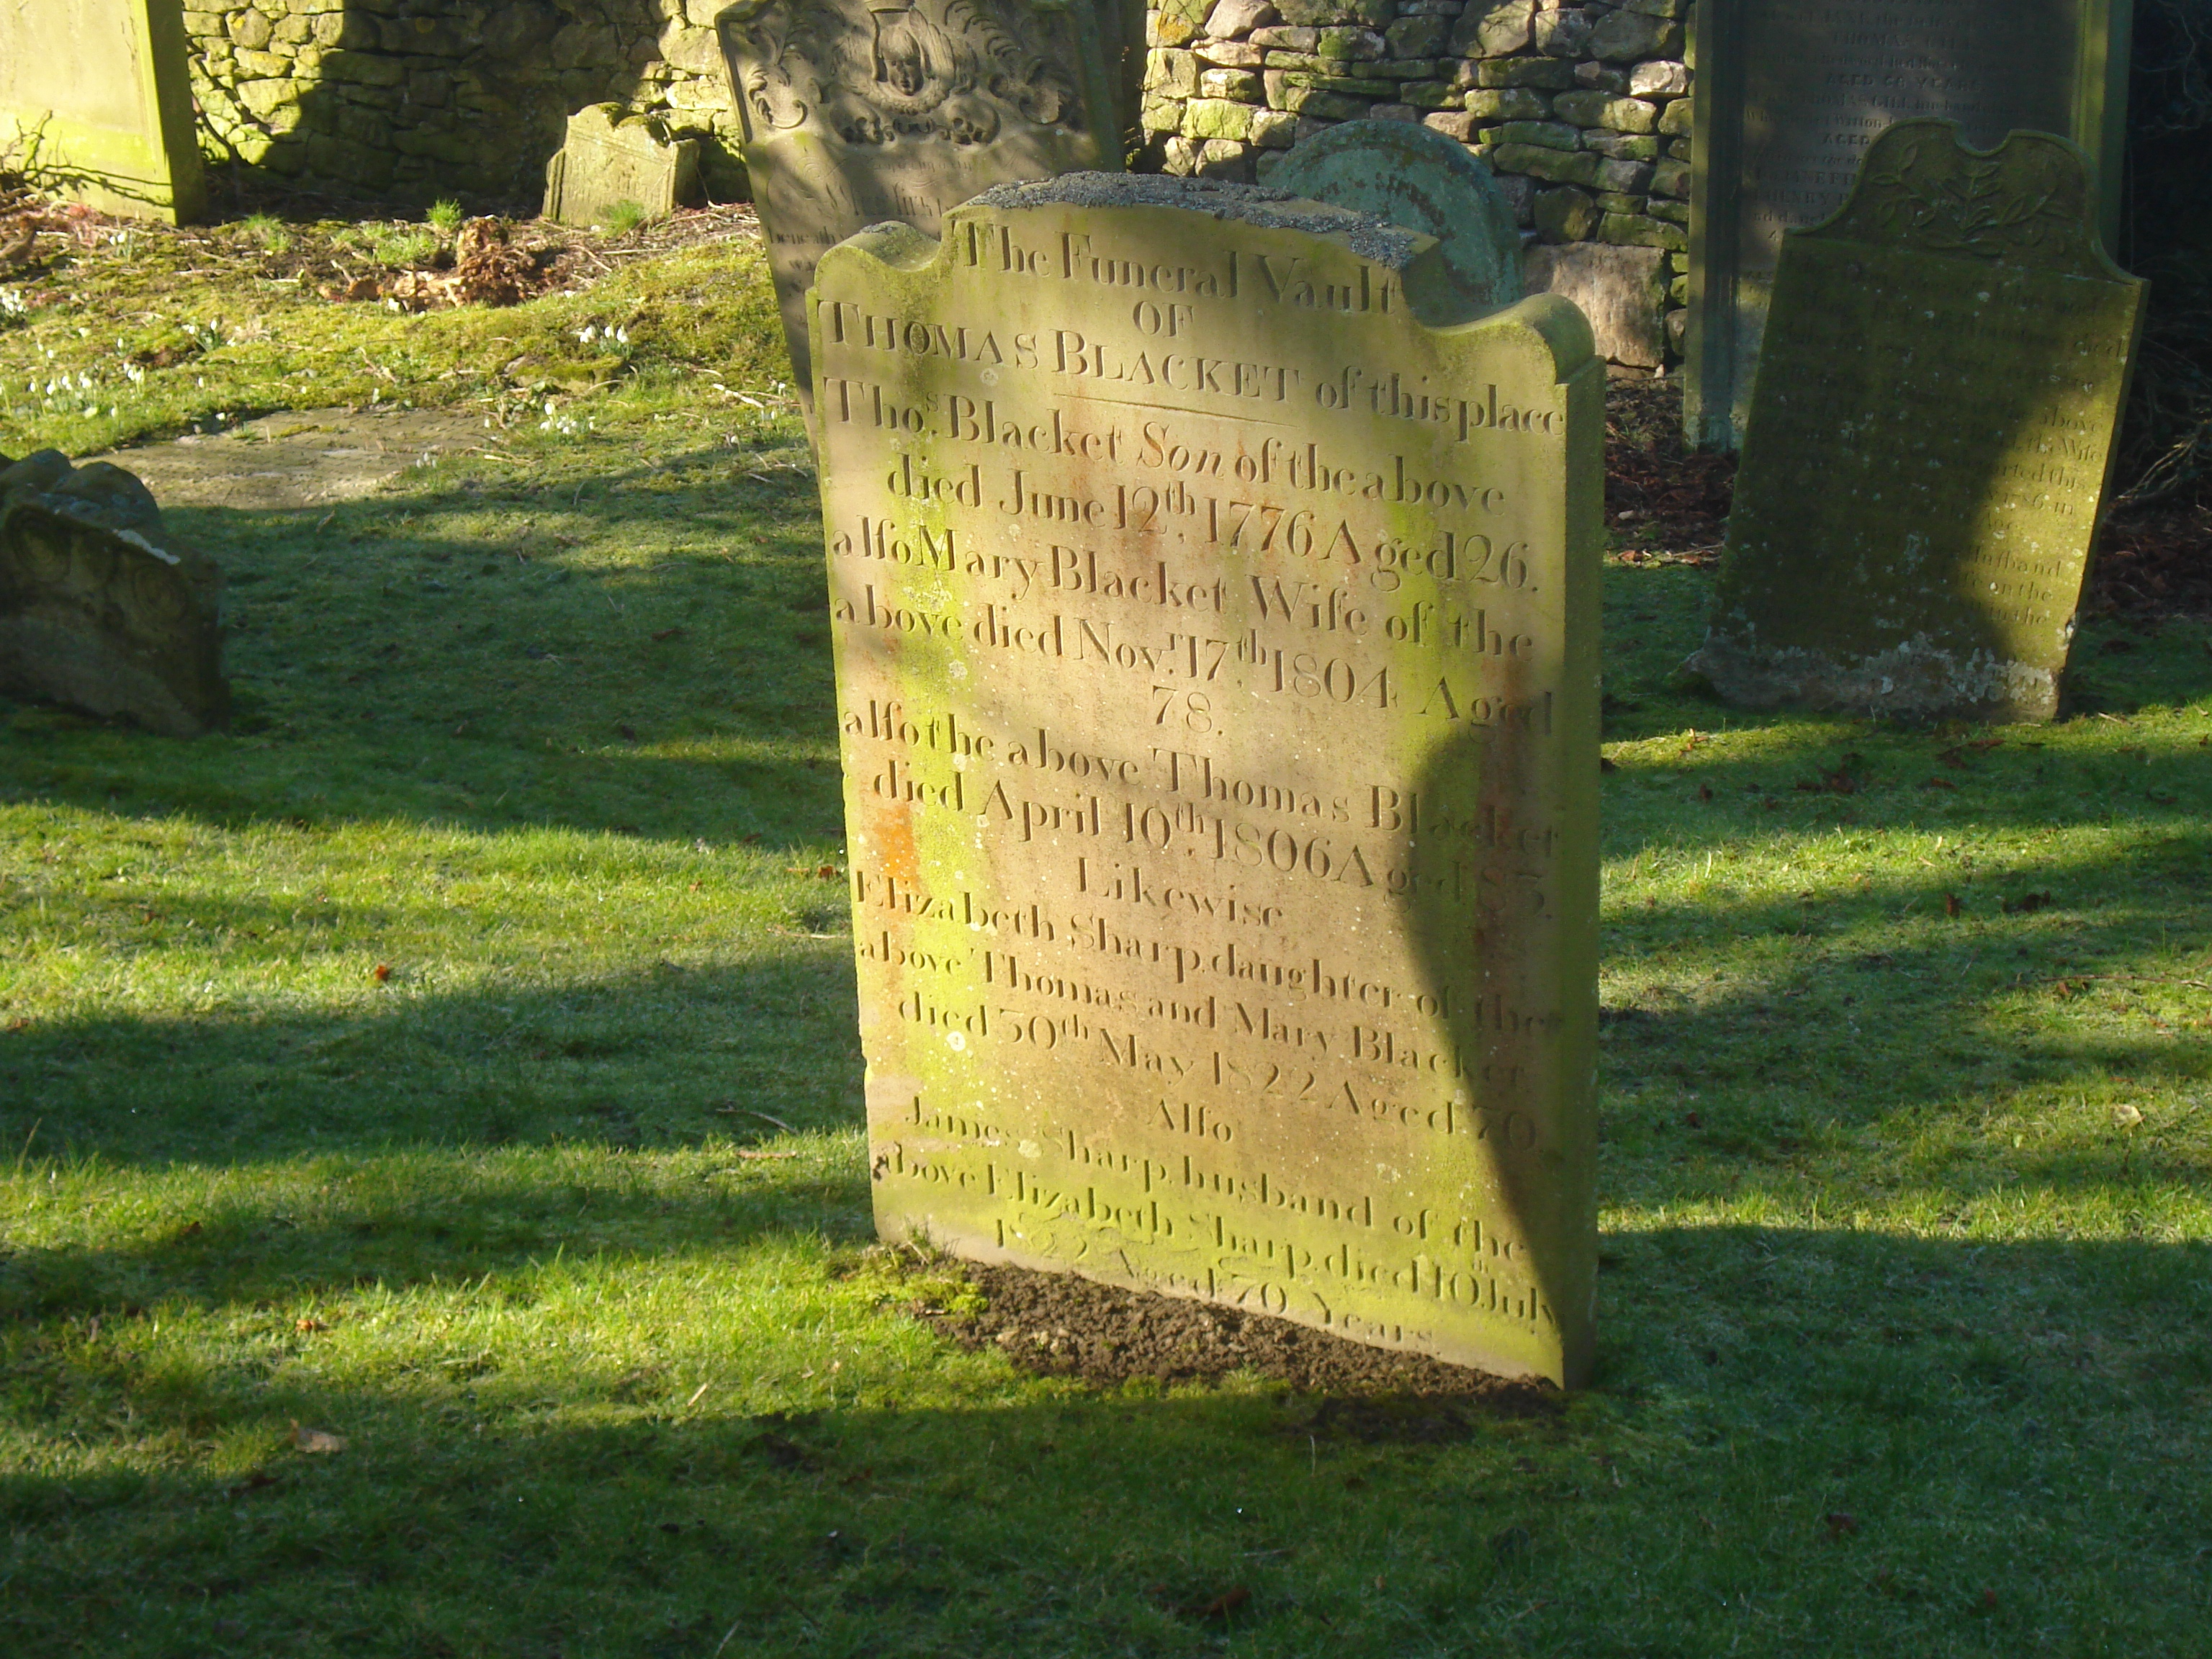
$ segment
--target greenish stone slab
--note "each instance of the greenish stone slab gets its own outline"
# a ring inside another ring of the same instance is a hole
[[[120,216],[184,223],[204,215],[206,189],[196,137],[182,8],[178,0],[9,0],[0,5],[0,156],[38,187]]]
[[[805,298],[817,260],[830,247],[872,223],[900,221],[935,236],[945,210],[994,185],[1122,165],[1121,134],[1136,118],[1143,52],[1142,15],[1123,0],[926,0],[874,7],[860,0],[740,0],[715,20],[744,126],[745,157],[802,399],[811,385]]]
[[[1711,628],[1692,664],[1731,700],[1759,707],[1787,702],[1921,719],[2047,720],[2055,714],[2148,290],[2102,252],[2090,161],[2076,145],[2047,134],[2014,133],[1995,152],[1963,147],[1954,123],[1911,121],[1889,127],[1870,149],[1846,206],[1826,224],[1785,236]]]
[[[1439,131],[1406,122],[1363,120],[1338,125],[1297,144],[1268,180],[1271,187],[1377,216],[1437,239],[1456,283],[1486,306],[1505,306],[1522,298],[1522,242],[1515,218],[1487,165]]]
[[[1684,352],[1686,420],[1693,443],[1732,451],[1741,441],[1755,381],[1775,266],[1785,230],[1816,224],[1839,209],[1862,157],[1876,135],[1893,121],[1934,118],[1958,121],[1968,143],[1989,148],[2015,129],[2069,137],[2089,154],[2099,191],[2096,216],[2110,246],[2118,227],[2133,0],[1916,0],[1878,6],[1865,0],[1701,0],[1695,10],[1696,88],[1691,289]]]
[[[564,224],[586,227],[605,224],[618,206],[631,202],[653,218],[663,217],[699,199],[699,144],[695,139],[671,140],[660,123],[650,118],[624,112],[619,105],[590,105],[569,118],[563,148],[549,161],[543,216]]]
[[[1598,582],[1603,372],[1581,313],[1550,295],[1495,310],[1459,287],[1436,240],[1332,205],[1206,179],[1083,174],[991,191],[946,215],[941,243],[904,226],[875,227],[823,258],[812,295],[817,448],[828,549],[875,1213],[884,1237],[1248,1309],[1504,1373],[1581,1381],[1593,1348]]]

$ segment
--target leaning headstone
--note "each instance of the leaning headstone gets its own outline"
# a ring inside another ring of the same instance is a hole
[[[1785,238],[1710,631],[1692,664],[1730,699],[1759,707],[1790,702],[1905,717],[2021,720],[2054,716],[2140,324],[2147,285],[2118,270],[2101,251],[2089,159],[2065,139],[2018,132],[1993,153],[1962,148],[1952,123],[1916,122],[1891,126],[1869,151],[1858,184],[1836,218]]]
[[[220,572],[211,561],[167,535],[154,498],[132,474],[106,462],[74,469],[58,452],[42,451],[16,463],[0,456],[0,690],[59,702],[100,716],[125,716],[165,735],[191,736],[224,723],[229,694],[221,670]]]
[[[1371,214],[1437,239],[1453,277],[1464,290],[1487,306],[1505,306],[1522,298],[1522,240],[1514,214],[1486,162],[1439,131],[1408,122],[1357,120],[1331,126],[1294,147],[1268,178],[1269,185],[1297,196]]]
[[[876,1218],[884,1237],[1278,1315],[1370,1342],[1573,1383],[1592,1347],[1597,601],[1603,371],[1580,314],[1550,295],[1495,312],[1458,289],[1436,242],[1368,216],[1217,181],[1092,173],[991,191],[947,216],[941,244],[903,226],[875,227],[825,258],[811,301]]]
[[[2130,0],[1919,0],[1900,6],[1778,0],[1702,0],[1697,9],[1691,284],[1685,355],[1686,422],[1692,441],[1709,447],[1736,448],[1747,416],[1773,274],[1784,230],[1817,223],[1840,208],[1863,155],[1890,122],[1925,118],[1957,120],[1970,143],[1989,149],[2015,128],[2067,135],[2088,151],[2098,187],[2095,214],[2110,245],[2117,230],[2132,11]]]
[[[113,214],[180,222],[197,218],[204,209],[205,195],[188,73],[187,45],[179,0],[21,0],[0,6],[0,171],[20,171],[33,185]]]
[[[564,146],[548,163],[544,216],[564,224],[583,227],[605,224],[621,204],[634,204],[649,218],[661,218],[699,199],[698,141],[670,138],[664,125],[649,116],[626,112],[618,104],[591,105],[569,118]]]
[[[801,397],[811,387],[805,300],[817,260],[827,249],[870,224],[898,220],[936,236],[945,210],[997,184],[1121,165],[1122,129],[1134,118],[1125,88],[1130,14],[1117,0],[1069,0],[1056,5],[1019,0],[741,0],[716,20],[744,130],[744,154]]]

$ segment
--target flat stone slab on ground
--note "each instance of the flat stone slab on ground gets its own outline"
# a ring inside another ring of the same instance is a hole
[[[1918,719],[2039,720],[2055,716],[2139,327],[2147,285],[2113,267],[2099,244],[2093,179],[2082,151],[2051,134],[2015,133],[1995,153],[1962,148],[1953,123],[1915,122],[1892,125],[1873,146],[1844,210],[1785,240],[1708,636],[1691,664],[1729,699],[1759,707],[1789,702]]]
[[[338,409],[283,412],[254,419],[219,434],[198,434],[112,453],[104,457],[131,471],[168,505],[279,511],[337,503],[364,497],[429,458],[483,447],[492,436],[478,418],[434,411],[397,410],[388,414]]]
[[[812,296],[816,387],[876,1216],[887,1238],[923,1237],[956,1253],[1237,1306],[1503,1374],[1577,1382],[1591,1356],[1595,1249],[1597,592],[1604,371],[1579,312],[1552,295],[1491,311],[1457,284],[1434,239],[1279,190],[1094,173],[993,191],[947,215],[941,244],[905,226],[878,226],[823,258]]]

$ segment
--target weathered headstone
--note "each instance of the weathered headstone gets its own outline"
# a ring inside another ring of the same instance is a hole
[[[1952,123],[1914,122],[1891,126],[1869,151],[1860,179],[1839,216],[1785,238],[1711,629],[1692,665],[1732,700],[1759,705],[1795,702],[1904,716],[2032,720],[2054,715],[2147,290],[2106,258],[2096,235],[2094,189],[2083,152],[2051,135],[2015,133],[1994,154],[1961,148]]]
[[[1522,298],[1522,239],[1514,215],[1486,162],[1441,132],[1409,122],[1358,120],[1335,125],[1296,145],[1268,178],[1269,185],[1297,196],[1371,214],[1437,239],[1453,276],[1462,289],[1486,306],[1505,306]]]
[[[811,387],[805,298],[817,260],[828,248],[872,223],[899,220],[934,237],[945,210],[997,184],[1121,165],[1121,132],[1134,117],[1127,86],[1131,12],[1120,0],[1068,0],[1059,5],[1008,0],[742,0],[716,20],[744,129],[745,155],[801,397]]]
[[[2118,223],[2132,0],[1704,0],[1697,8],[1691,289],[1685,353],[1686,421],[1694,442],[1732,449],[1741,441],[1754,380],[1771,286],[1784,230],[1819,222],[1840,208],[1863,154],[1887,125],[1908,118],[1955,119],[1970,143],[1988,149],[2016,128],[2070,137],[2089,153],[2099,185],[2098,212],[2109,242]]]
[[[1590,322],[1599,354],[1615,362],[1655,369],[1665,363],[1663,322],[1667,281],[1661,249],[1589,243],[1539,244],[1528,247],[1523,260],[1528,291],[1554,293],[1577,305]]]
[[[16,463],[0,456],[0,690],[58,701],[100,716],[125,715],[161,733],[188,737],[224,723],[229,693],[221,669],[220,572],[211,561],[167,535],[153,497],[132,474],[106,462],[74,469],[58,452],[43,451]]]
[[[876,1212],[885,1237],[924,1236],[957,1252],[1231,1304],[1504,1372],[1577,1380],[1592,1345],[1597,580],[1603,372],[1579,313],[1547,295],[1480,317],[1431,239],[1333,207],[1216,181],[1096,174],[995,190],[947,216],[941,245],[904,226],[875,227],[824,258],[812,296],[817,401]]]
[[[699,199],[698,141],[669,138],[664,126],[651,117],[623,111],[620,105],[591,105],[569,118],[563,147],[548,163],[544,216],[570,226],[604,225],[621,204],[634,203],[649,217],[663,217]]]
[[[81,199],[106,212],[179,222],[199,216],[204,207],[204,185],[196,135],[180,0],[0,0],[0,162],[21,172],[40,188]]]

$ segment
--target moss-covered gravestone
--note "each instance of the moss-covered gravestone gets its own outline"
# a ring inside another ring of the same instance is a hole
[[[1952,123],[1917,121],[1890,127],[1871,149],[1844,209],[1825,224],[1785,239],[1709,636],[1692,662],[1729,699],[1757,706],[1795,702],[1903,716],[2033,720],[2054,715],[2138,331],[2146,285],[2118,270],[2101,250],[2087,158],[2065,139],[2019,132],[1992,153],[1962,148]]]
[[[1693,441],[1733,450],[1741,440],[1758,368],[1770,290],[1784,230],[1819,223],[1839,209],[1860,161],[1877,134],[1894,121],[1934,118],[1957,120],[1968,143],[1991,147],[2015,128],[2069,136],[2091,155],[2098,185],[2097,215],[2109,240],[2117,228],[2133,0],[1700,0],[1694,10],[1696,88],[1690,295],[1685,348],[1686,415]]]
[[[1134,120],[1130,76],[1142,18],[1121,0],[741,0],[716,20],[744,126],[745,156],[801,396],[811,386],[805,298],[817,260],[828,248],[870,224],[900,220],[935,236],[944,210],[997,184],[1121,165],[1122,130]]]
[[[1493,312],[1457,287],[1434,240],[1279,191],[1196,180],[1094,174],[992,191],[947,216],[941,244],[904,227],[876,227],[823,258],[811,300],[876,1214],[885,1236],[1277,1314],[1369,1341],[1572,1382],[1588,1364],[1592,1335],[1597,606],[1602,372],[1581,314],[1550,295]]]
[[[1272,188],[1371,214],[1436,238],[1455,282],[1468,293],[1493,307],[1510,304],[1524,295],[1522,240],[1513,212],[1486,162],[1439,131],[1408,122],[1363,120],[1339,123],[1296,145],[1268,179]]]
[[[569,118],[563,147],[548,163],[544,216],[570,226],[605,226],[624,204],[632,204],[647,218],[663,217],[699,199],[698,142],[692,139],[672,139],[662,123],[649,116],[626,112],[619,105],[592,105]]]
[[[187,44],[179,0],[0,0],[0,168],[21,172],[41,189],[80,199],[108,213],[178,222],[198,217],[204,209],[205,191],[189,82]]]
[[[135,476],[107,462],[75,469],[58,452],[42,451],[16,463],[0,455],[0,690],[60,702],[95,714],[127,717],[155,732],[188,737],[225,723],[229,690],[221,671],[221,573],[210,560],[167,534],[153,497]]]

